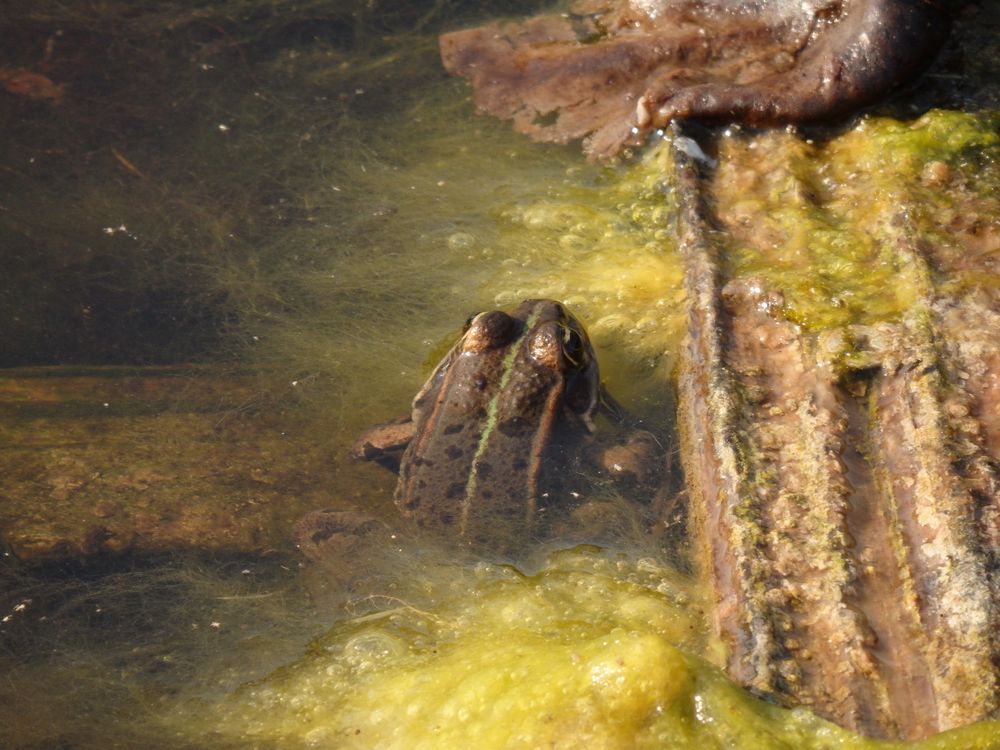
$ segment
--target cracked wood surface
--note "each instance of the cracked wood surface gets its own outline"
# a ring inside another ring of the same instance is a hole
[[[686,270],[689,324],[678,387],[682,456],[692,499],[691,517],[699,556],[716,589],[715,625],[728,646],[727,671],[743,685],[806,706],[843,725],[873,736],[917,738],[994,715],[998,709],[998,512],[996,435],[997,355],[986,342],[996,334],[997,298],[973,292],[957,298],[937,297],[927,265],[928,249],[917,242],[903,219],[891,222],[882,239],[921,292],[918,302],[899,323],[851,327],[832,336],[805,332],[784,317],[781,293],[754,278],[727,278],[713,237],[719,226],[705,199],[706,188],[689,146],[675,140],[679,233]],[[855,351],[849,367],[842,357],[845,339]]]

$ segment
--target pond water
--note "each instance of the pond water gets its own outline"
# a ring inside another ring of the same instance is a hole
[[[576,146],[537,145],[473,111],[466,84],[443,74],[435,45],[439,31],[488,18],[533,12],[534,3],[233,0],[197,3],[107,1],[76,7],[48,1],[0,10],[6,35],[0,65],[0,235],[5,266],[0,292],[5,338],[0,360],[12,383],[67,370],[114,379],[191,367],[211,383],[239,380],[236,394],[215,396],[206,452],[234,451],[269,432],[278,456],[310,455],[325,466],[320,479],[261,480],[274,503],[266,550],[178,542],[114,556],[52,557],[36,565],[6,551],[0,575],[0,745],[13,748],[172,747],[467,747],[583,747],[855,747],[862,741],[801,711],[785,711],[742,693],[710,665],[718,648],[706,630],[704,594],[685,562],[680,515],[661,535],[650,535],[626,514],[595,537],[546,540],[514,559],[492,559],[403,531],[386,547],[358,547],[347,564],[308,565],[290,540],[294,519],[318,507],[365,511],[396,525],[392,473],[347,460],[348,448],[366,426],[400,415],[470,314],[536,297],[561,299],[587,324],[608,390],[670,442],[673,428],[671,380],[683,326],[682,270],[673,240],[674,207],[662,188],[670,157],[661,146],[616,166],[587,165]],[[46,462],[82,461],[70,443],[127,455],[137,440],[151,468],[129,485],[184,484],[186,427],[163,418],[149,430],[115,436],[113,426],[60,438],[55,407],[4,401],[6,472],[18,489],[4,518],[63,513],[67,522],[106,511],[69,507],[105,468],[80,465],[80,478],[43,482]],[[983,724],[954,739],[964,747],[991,747],[992,728]],[[169,394],[158,401],[164,414],[186,413]],[[40,439],[34,453],[14,450],[28,435]],[[227,479],[253,502],[250,479]],[[224,459],[230,463],[268,461],[254,454]],[[91,418],[88,407],[60,418]]]

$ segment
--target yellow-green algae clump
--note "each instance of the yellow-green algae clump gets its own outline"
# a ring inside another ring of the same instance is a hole
[[[814,331],[854,323],[869,324],[897,319],[920,296],[919,274],[908,273],[908,259],[894,252],[894,238],[903,230],[920,242],[940,288],[956,293],[969,284],[985,283],[967,261],[984,246],[983,227],[996,224],[1000,150],[1000,116],[935,110],[910,123],[884,118],[865,118],[855,127],[821,144],[789,132],[768,132],[750,137],[734,132],[721,139],[719,166],[713,185],[718,214],[730,236],[726,241],[726,271],[731,276],[757,276],[784,293],[788,317]]]
[[[252,747],[475,748],[876,748],[881,747],[1000,748],[1000,724],[984,723],[918,744],[870,742],[821,720],[804,709],[787,710],[757,699],[731,683],[698,655],[715,647],[704,640],[705,622],[699,596],[687,581],[650,559],[630,560],[583,547],[554,554],[538,574],[527,576],[508,566],[482,565],[467,574],[432,613],[400,601],[397,607],[342,623],[313,643],[306,657],[229,697],[207,717],[216,739]]]

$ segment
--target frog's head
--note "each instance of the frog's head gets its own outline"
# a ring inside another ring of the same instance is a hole
[[[592,419],[599,405],[600,378],[597,359],[583,325],[559,303],[549,300],[528,300],[521,304],[510,316],[522,326],[526,359],[551,373],[564,383],[563,407],[581,417],[589,429],[593,429]]]
[[[561,406],[580,417],[589,429],[593,429],[592,418],[599,405],[600,378],[596,357],[583,325],[560,302],[540,299],[525,301],[510,313],[500,310],[487,311],[471,316],[467,321],[460,339],[436,367],[418,401],[441,380],[460,358],[484,358],[497,364],[492,370],[498,379],[509,379],[516,372],[522,377],[533,372],[531,379],[539,388],[559,387]]]

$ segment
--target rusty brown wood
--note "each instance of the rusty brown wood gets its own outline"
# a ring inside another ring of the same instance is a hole
[[[988,329],[967,324],[997,320],[989,301],[936,299],[927,263],[903,220],[893,221],[881,239],[924,294],[903,321],[890,325],[806,334],[783,317],[781,293],[752,278],[724,278],[713,234],[716,230],[692,142],[678,129],[674,143],[680,245],[685,265],[688,327],[679,377],[679,428],[696,554],[715,588],[715,625],[728,650],[725,667],[731,676],[747,687],[807,706],[845,726],[873,736],[917,738],[994,715],[1000,707],[997,632],[1000,628],[997,576],[999,501],[994,433],[998,358],[981,340]],[[846,344],[854,350],[851,367],[841,357]]]

